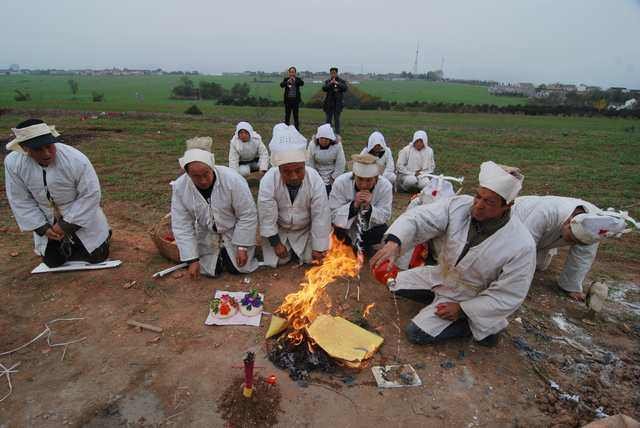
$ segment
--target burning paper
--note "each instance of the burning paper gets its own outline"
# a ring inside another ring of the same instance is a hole
[[[329,315],[320,315],[315,320],[307,329],[310,338],[328,354],[348,366],[354,368],[362,367],[362,363],[371,357],[383,343],[383,338],[364,329],[340,317],[333,317]]]

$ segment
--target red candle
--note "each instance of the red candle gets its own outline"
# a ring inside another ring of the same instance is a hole
[[[244,365],[245,379],[243,391],[243,395],[248,398],[252,396],[253,388],[253,373],[255,358],[255,354],[252,352],[248,352],[244,360]]]

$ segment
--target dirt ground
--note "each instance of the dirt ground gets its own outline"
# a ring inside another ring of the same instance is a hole
[[[13,226],[3,228],[0,249],[3,283],[0,310],[0,353],[20,346],[43,331],[43,323],[58,318],[85,318],[79,321],[54,323],[52,343],[87,337],[83,342],[63,347],[49,348],[44,338],[11,355],[0,357],[0,362],[8,367],[19,362],[18,373],[12,375],[13,394],[0,404],[0,426],[223,426],[215,402],[233,379],[242,374],[242,355],[254,350],[258,375],[276,374],[282,395],[282,413],[278,416],[280,426],[431,426],[577,426],[594,418],[592,410],[601,406],[606,414],[622,412],[640,419],[639,321],[631,306],[640,302],[638,266],[626,266],[615,284],[628,284],[615,295],[627,302],[608,302],[604,315],[591,317],[583,305],[569,301],[553,287],[554,271],[536,276],[530,295],[495,349],[481,348],[468,339],[437,346],[421,347],[410,345],[397,331],[393,298],[366,271],[361,278],[360,303],[353,292],[344,300],[346,281],[339,281],[326,289],[334,304],[332,312],[354,320],[368,303],[377,303],[367,320],[386,340],[371,364],[394,363],[399,343],[399,362],[413,364],[422,379],[423,387],[388,390],[377,389],[370,369],[333,374],[314,373],[308,387],[300,386],[266,359],[264,336],[270,317],[264,316],[260,327],[207,327],[203,323],[207,313],[207,302],[216,289],[246,290],[253,285],[266,294],[266,311],[274,310],[286,294],[297,289],[305,269],[292,265],[276,270],[262,269],[248,277],[227,275],[195,282],[182,273],[154,281],[151,274],[171,264],[159,257],[143,225],[135,219],[144,218],[144,208],[119,202],[105,207],[114,232],[112,257],[125,261],[118,269],[91,272],[29,275],[39,259],[32,253],[30,237]],[[404,326],[421,305],[399,298],[400,326]],[[125,324],[129,318],[163,327],[163,333],[141,332]],[[580,396],[579,404],[558,399],[559,393],[549,388],[548,380],[554,380],[565,393]],[[576,341],[578,348],[548,337],[566,336]],[[8,388],[4,376],[0,383],[2,396]],[[604,265],[600,260],[593,271],[602,273]],[[552,264],[556,272],[562,266],[559,259]],[[130,281],[137,281],[130,289],[123,286]],[[607,266],[622,270],[613,261]]]

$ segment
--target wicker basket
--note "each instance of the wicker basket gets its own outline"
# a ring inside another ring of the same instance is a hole
[[[150,236],[155,245],[162,256],[177,263],[180,263],[180,257],[178,248],[176,242],[165,239],[167,235],[172,235],[171,228],[171,215],[167,214],[155,225],[150,230]]]

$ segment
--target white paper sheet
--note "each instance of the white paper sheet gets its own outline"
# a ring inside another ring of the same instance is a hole
[[[244,315],[239,311],[232,317],[222,319],[215,317],[210,309],[207,318],[205,321],[205,325],[242,325],[259,326],[260,324],[262,313],[258,314],[259,315],[249,317]],[[216,290],[214,297],[219,299],[223,294],[227,294],[236,299],[239,304],[246,292],[242,291],[235,291],[237,292]],[[264,302],[264,293],[259,293],[263,301]]]
[[[87,262],[77,261],[68,262],[59,267],[53,268],[48,267],[46,264],[42,263],[31,271],[32,274],[45,273],[49,273],[85,270],[93,270],[113,268],[121,265],[123,263],[119,260],[107,260],[104,262],[92,264]]]

